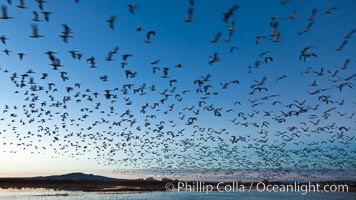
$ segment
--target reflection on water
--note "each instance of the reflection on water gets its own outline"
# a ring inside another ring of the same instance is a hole
[[[205,200],[234,199],[248,200],[281,199],[295,200],[308,199],[338,200],[345,199],[356,199],[356,193],[310,193],[306,195],[302,195],[301,193],[267,193],[265,192],[261,193],[256,191],[252,192],[234,193],[225,193],[213,192],[208,194],[204,193],[174,192],[134,192],[136,193],[128,192],[83,192],[63,191],[59,191],[47,189],[0,189],[0,199],[3,200],[99,200],[137,200],[142,199],[151,200],[171,200],[175,199],[194,200],[201,199]]]

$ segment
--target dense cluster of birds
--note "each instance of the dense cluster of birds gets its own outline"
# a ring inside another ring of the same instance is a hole
[[[242,74],[237,74],[233,80],[217,80],[215,74],[202,70],[196,76],[186,73],[192,66],[183,62],[168,67],[164,58],[152,58],[145,66],[135,67],[131,63],[140,59],[139,52],[135,55],[126,52],[118,45],[108,51],[105,57],[85,53],[86,49],[72,49],[71,42],[77,40],[76,27],[71,27],[67,24],[56,24],[63,30],[54,37],[66,44],[67,52],[45,49],[40,57],[48,63],[47,70],[31,65],[31,52],[23,52],[11,46],[15,41],[1,28],[0,38],[3,55],[7,59],[30,63],[25,71],[19,68],[1,63],[1,78],[13,85],[0,93],[11,93],[23,104],[15,104],[10,101],[2,100],[0,120],[0,154],[24,151],[34,154],[49,154],[57,157],[88,158],[102,165],[114,166],[121,173],[135,173],[129,170],[150,169],[171,174],[179,173],[179,169],[193,170],[210,169],[209,174],[224,173],[229,176],[245,177],[243,168],[261,171],[263,178],[270,178],[295,170],[316,170],[321,173],[328,173],[332,170],[343,172],[356,167],[355,120],[355,102],[353,86],[356,76],[353,58],[344,58],[344,62],[334,67],[317,65],[320,55],[317,45],[307,45],[302,49],[287,49],[297,56],[289,58],[300,62],[300,76],[304,81],[299,82],[305,90],[290,98],[283,92],[278,92],[278,87],[286,83],[294,74],[276,72],[277,78],[258,72],[265,66],[273,70],[274,62],[279,59],[271,50],[260,51],[250,66],[238,66],[246,71]],[[43,40],[50,37],[40,30],[43,23],[58,23],[50,18],[57,14],[45,9],[51,1],[34,0],[39,7],[28,6],[29,0],[8,0],[1,5],[0,26],[7,21],[16,20],[27,21],[19,16],[13,16],[10,9],[19,9],[25,13],[34,13],[28,29],[24,26],[18,34],[27,33],[26,40]],[[298,37],[303,37],[313,30],[316,22],[339,11],[336,6],[325,10],[312,9],[309,16],[298,16],[297,9],[293,9],[290,16],[273,16],[266,24],[272,32],[254,36],[252,45],[262,46],[268,43],[277,46],[284,42],[283,26],[288,26],[298,18],[307,24],[304,30],[294,33]],[[216,35],[206,44],[226,43],[231,46],[225,51],[234,54],[245,50],[233,44],[239,20],[236,15],[242,8],[237,4],[227,5],[220,18],[225,30],[208,34]],[[139,26],[132,29],[142,33],[142,45],[154,46],[160,36],[160,31]],[[355,27],[349,27],[350,31],[339,37],[340,41],[329,53],[334,55],[353,47],[346,44],[354,39]],[[182,13],[182,23],[192,25],[200,20],[194,11],[202,8],[193,0],[188,0],[186,14]],[[84,83],[67,63],[70,58],[94,77],[95,85]],[[224,61],[224,54],[221,49],[206,56],[206,62],[200,64],[212,69]],[[104,32],[118,32],[120,20],[117,16],[108,14],[107,20],[101,21],[107,28]],[[138,4],[127,4],[128,15],[135,15],[145,8]],[[117,74],[105,73],[105,66],[115,62]],[[289,10],[288,1],[281,1],[282,6]],[[254,77],[249,81],[242,81],[242,77]],[[69,2],[74,5],[83,3],[78,0]]]

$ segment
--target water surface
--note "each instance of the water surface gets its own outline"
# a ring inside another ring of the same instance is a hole
[[[308,193],[307,195],[303,195],[300,193],[294,193],[290,192],[286,193],[275,193],[259,192],[255,191],[247,192],[223,193],[217,192],[208,193],[188,192],[84,192],[62,191],[58,191],[46,189],[0,189],[0,199],[3,200],[173,200],[177,199],[192,200],[197,200],[201,199],[206,200],[235,199],[244,200],[260,200],[271,199],[275,200],[284,199],[293,200],[312,199],[335,200],[343,200],[356,199],[356,193]]]

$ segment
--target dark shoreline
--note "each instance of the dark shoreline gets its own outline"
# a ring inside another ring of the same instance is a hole
[[[177,185],[179,181],[159,181],[136,180],[114,181],[98,181],[76,180],[32,180],[17,178],[0,178],[0,189],[22,189],[26,188],[37,189],[43,188],[44,189],[48,189],[66,191],[100,192],[147,192],[162,191],[166,191],[166,184],[169,182],[173,183],[173,185]],[[348,185],[349,191],[347,192],[356,192],[356,181],[326,181],[324,182],[312,182],[312,184],[318,184],[322,186],[327,184],[344,185]],[[288,182],[269,182],[265,181],[264,183],[268,184],[277,185],[282,185],[295,184]],[[237,182],[244,186],[251,185],[251,182]],[[205,185],[215,185],[219,182],[204,182]],[[257,182],[252,182],[252,189],[255,189]],[[224,182],[225,183],[220,185],[222,186],[234,183],[232,182]],[[197,182],[192,181],[188,181],[187,184],[193,184]],[[306,184],[308,183],[302,182],[297,182],[300,184]]]

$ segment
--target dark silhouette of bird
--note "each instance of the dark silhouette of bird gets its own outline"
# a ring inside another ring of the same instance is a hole
[[[139,5],[137,4],[129,4],[127,5],[129,9],[129,11],[131,14],[135,14],[135,11],[138,9]]]
[[[7,19],[12,19],[13,17],[8,16],[7,9],[7,7],[3,5],[2,5],[1,9],[2,13],[0,19],[9,20]]]
[[[220,41],[219,40],[221,36],[222,33],[220,32],[218,32],[215,36],[213,40],[209,41],[212,43],[216,43]]]
[[[342,70],[346,70],[348,66],[351,61],[350,59],[346,59],[343,65],[340,69]]]
[[[25,1],[23,0],[19,0],[19,5],[15,6],[22,9],[24,9],[29,8],[25,6]]]
[[[346,39],[348,39],[352,37],[352,36],[356,31],[356,29],[352,29],[354,30],[351,30],[348,34],[343,37]]]
[[[298,33],[299,35],[303,35],[302,34],[310,32],[311,27],[315,24],[314,23],[312,20],[311,22],[309,22],[307,26],[303,31]]]
[[[188,22],[193,22],[194,21],[193,16],[194,12],[194,8],[192,7],[191,6],[188,10],[187,14],[187,18],[183,21],[190,23]]]
[[[334,7],[332,7],[328,9],[323,12],[325,14],[331,14],[338,8]]]
[[[263,35],[259,35],[261,36],[256,36],[256,46],[259,42],[259,40],[263,39],[267,39],[267,37]]]
[[[238,49],[239,48],[235,46],[231,46],[233,47],[230,47],[229,52],[231,52],[231,53]]]
[[[296,19],[296,9],[294,9],[288,18],[292,20]]]
[[[313,9],[311,13],[308,18],[308,20],[314,20],[315,14],[316,16],[317,9]]]
[[[46,1],[42,0],[35,0],[38,4],[39,9],[42,11],[44,6],[44,3],[48,3]]]
[[[40,22],[43,21],[39,19],[39,16],[37,12],[35,11],[33,11],[34,17],[32,20],[32,21],[36,22]]]
[[[130,78],[135,78],[137,74],[137,72],[133,72],[130,70],[125,70],[125,75],[127,79]]]
[[[8,38],[3,35],[0,37],[1,44],[2,42],[5,46],[6,45],[6,41],[10,39]]]
[[[45,36],[39,35],[38,27],[36,25],[32,25],[32,35],[29,37],[34,38],[38,38],[43,37]]]
[[[151,38],[152,34],[154,36],[156,36],[156,32],[154,31],[149,31],[148,33],[147,31],[145,43],[151,43]]]
[[[8,56],[9,56],[11,51],[7,49],[4,49],[3,52]]]
[[[21,61],[26,54],[24,53],[18,53],[19,58]]]
[[[208,63],[210,65],[211,65],[221,60],[219,59],[218,55],[219,54],[215,52],[212,57],[211,55],[210,57],[209,55],[210,59]]]
[[[194,6],[194,0],[189,0],[189,2],[190,6]]]
[[[44,11],[42,13],[46,22],[49,22],[49,17],[51,13],[52,12]]]
[[[235,11],[240,8],[239,7],[236,3],[235,5],[234,5],[225,13],[222,14],[224,15],[223,20],[226,24],[227,23],[229,19],[233,16]]]
[[[63,24],[63,27],[64,29],[61,35],[60,36],[62,39],[64,43],[68,43],[68,38],[73,36],[69,35],[72,34],[71,30],[69,26],[65,24]]]
[[[341,51],[344,50],[344,46],[346,45],[348,41],[346,40],[344,40],[340,45],[338,48],[336,48],[337,51]]]
[[[110,29],[114,30],[114,25],[116,21],[116,17],[114,16],[113,16],[108,20],[107,21],[109,24]]]

